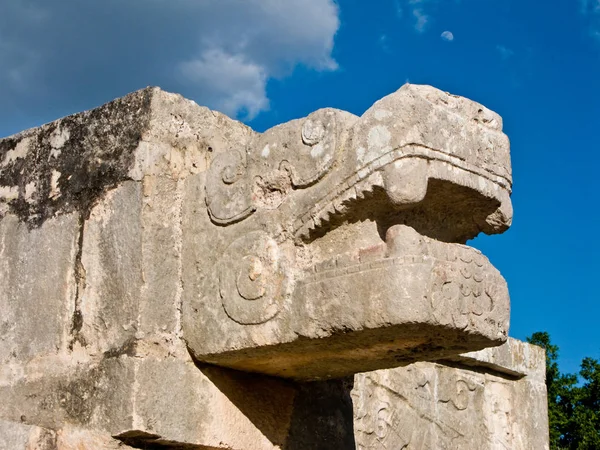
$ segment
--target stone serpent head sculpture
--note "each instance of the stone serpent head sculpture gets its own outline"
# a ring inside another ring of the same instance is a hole
[[[407,85],[380,100],[359,117],[330,107],[259,133],[250,133],[246,142],[215,156],[206,172],[187,195],[183,229],[185,245],[201,248],[184,260],[185,289],[194,291],[183,304],[183,330],[189,349],[198,361],[296,379],[319,379],[407,364],[418,359],[433,359],[502,343],[508,335],[509,299],[505,280],[480,252],[463,244],[480,233],[501,233],[509,227],[512,218],[509,144],[499,115],[476,103],[428,86]]]

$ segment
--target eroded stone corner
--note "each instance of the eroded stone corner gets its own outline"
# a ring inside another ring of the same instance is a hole
[[[0,181],[2,214],[12,213],[31,226],[39,226],[54,215],[78,211],[88,212],[102,194],[128,177],[128,172],[134,161],[134,153],[142,136],[149,126],[152,97],[157,92],[157,88],[148,88],[128,95],[95,109],[63,118],[54,122],[0,140]]]

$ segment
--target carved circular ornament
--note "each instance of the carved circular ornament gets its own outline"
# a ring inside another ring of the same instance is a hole
[[[304,144],[312,146],[318,143],[322,140],[325,135],[325,127],[320,120],[306,119],[303,125],[302,130],[302,139]]]
[[[235,240],[226,250],[218,265],[220,295],[224,309],[229,317],[236,322],[246,325],[263,323],[271,319],[279,312],[285,291],[285,285],[287,281],[285,263],[277,243],[267,234],[261,231],[256,231],[243,236]]]

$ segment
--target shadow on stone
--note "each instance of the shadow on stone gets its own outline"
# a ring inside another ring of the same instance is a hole
[[[336,449],[351,450],[356,449],[353,426],[353,403],[350,395],[353,385],[353,376],[348,378],[299,384],[292,415],[287,444],[284,450],[327,449]]]
[[[272,443],[286,450],[355,449],[353,422],[353,406],[350,394],[353,384],[353,378],[303,383],[299,383],[197,363],[199,369]]]
[[[274,378],[206,365],[198,364],[198,367],[202,372],[274,445],[284,446],[290,423],[296,392],[296,388],[293,383]]]

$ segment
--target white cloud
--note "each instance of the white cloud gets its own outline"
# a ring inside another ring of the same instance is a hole
[[[496,48],[497,50],[500,54],[502,58],[506,60],[514,55],[514,51],[502,45],[497,45]]]
[[[122,77],[106,77],[101,81],[107,91],[123,93],[152,83],[178,91],[202,104],[221,110],[230,115],[252,118],[269,107],[266,89],[269,79],[287,77],[299,64],[317,71],[334,71],[338,66],[332,55],[335,36],[339,27],[339,10],[335,0],[106,0],[100,2],[83,2],[79,0],[1,0],[0,36],[11,38],[0,42],[0,98],[13,94],[7,80],[29,80],[31,86],[48,81],[48,91],[74,91],[76,86],[96,82],[99,72],[117,70]],[[41,26],[23,26],[24,21],[43,21]],[[41,59],[34,67],[34,55],[39,55]]]
[[[422,33],[427,29],[431,21],[431,16],[428,12],[429,7],[433,7],[437,4],[438,0],[396,0],[395,5],[398,17],[402,19],[405,15],[404,12],[408,11],[413,23],[413,26],[416,31]]]
[[[600,0],[580,0],[580,11],[584,17],[587,23],[586,26],[591,37],[599,41],[600,43]]]
[[[181,62],[177,70],[201,92],[202,101],[230,115],[244,114],[249,120],[270,106],[266,94],[266,85],[269,78],[280,78],[289,74],[297,64],[301,64],[320,71],[337,70],[337,64],[331,55],[335,35],[339,26],[338,9],[334,0],[248,0],[242,2],[235,0],[210,0],[201,3],[199,14],[213,19],[204,23],[199,32],[197,56]]]
[[[396,14],[398,18],[402,18],[404,14],[404,11],[402,6],[399,0],[394,0],[394,5]]]
[[[582,13],[586,14],[592,12],[600,13],[600,0],[580,0],[580,4]]]
[[[0,83],[6,83],[6,86],[15,91],[24,91],[31,90],[30,82],[38,65],[39,57],[36,53],[7,40],[3,40],[0,36]]]
[[[205,91],[202,96],[206,102],[211,104],[215,108],[231,116],[242,113],[245,119],[252,119],[260,112],[268,109],[269,103],[266,93],[266,84],[268,76],[265,67],[248,60],[241,54],[235,55],[225,54],[220,48],[204,51],[199,58],[182,63],[179,68],[182,75],[195,84],[202,87]]]
[[[425,14],[421,8],[416,8],[412,10],[412,13],[416,20],[415,24],[415,28],[418,32],[422,32],[425,31],[427,24],[429,21],[429,16]]]
[[[194,0],[183,0],[190,4],[196,14],[201,15],[200,21],[199,40],[202,46],[222,48],[229,53],[243,53],[251,59],[268,66],[302,63],[318,69],[335,69],[337,65],[331,56],[334,36],[339,26],[338,9],[333,0],[205,0],[201,2]]]
[[[389,53],[391,50],[389,44],[389,39],[387,35],[385,34],[381,34],[378,40],[381,47],[383,51]]]
[[[452,41],[454,40],[454,36],[452,32],[448,31],[444,31],[441,35],[441,38],[446,41]]]

